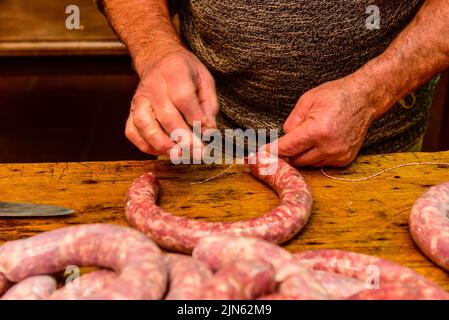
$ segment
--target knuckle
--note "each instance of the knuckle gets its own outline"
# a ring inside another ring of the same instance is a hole
[[[307,103],[309,100],[310,91],[308,92],[307,92],[300,96],[298,100],[297,105],[302,105],[307,104]]]
[[[125,131],[125,135],[129,140],[133,139],[135,135],[135,132],[131,127],[127,126],[126,125]]]
[[[175,93],[172,94],[172,102],[175,104],[185,105],[189,104],[194,92],[192,88],[189,86],[183,86],[181,87],[176,89]]]
[[[161,110],[158,116],[158,120],[165,125],[172,123],[177,117],[178,113],[179,112],[175,109],[171,107],[166,107],[162,109]]]
[[[135,108],[136,107],[139,105],[140,105],[149,101],[149,98],[145,95],[139,92],[140,91],[142,91],[142,89],[137,89],[137,90],[132,100],[131,105],[131,106]]]
[[[135,112],[133,116],[133,121],[136,127],[138,128],[142,128],[148,125],[147,118],[145,114],[141,111],[137,111],[139,112]]]
[[[296,148],[294,146],[290,145],[287,145],[283,147],[281,151],[282,151],[282,154],[288,157],[292,157],[296,155]]]
[[[203,86],[210,89],[213,88],[215,88],[216,83],[214,78],[206,68],[205,72],[203,72],[201,77],[200,78],[201,81]]]
[[[318,130],[318,136],[321,138],[330,139],[334,139],[335,137],[335,132],[333,127],[334,126],[325,124]]]
[[[145,136],[152,140],[159,135],[159,131],[158,129],[154,127],[149,124],[147,124],[141,129],[145,132]]]
[[[286,123],[284,123],[283,126],[283,130],[285,133],[289,133],[293,128],[290,127],[292,126]]]
[[[324,150],[323,153],[324,153],[328,156],[334,155],[338,155],[342,153],[343,149],[341,145],[337,144],[333,143],[335,144],[328,145]]]

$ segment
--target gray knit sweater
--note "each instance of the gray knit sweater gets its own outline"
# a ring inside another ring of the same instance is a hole
[[[187,46],[209,69],[216,79],[221,111],[220,120],[222,126],[246,128],[281,128],[300,96],[307,91],[325,82],[343,77],[355,71],[368,61],[382,53],[393,39],[410,22],[421,6],[424,0],[381,0],[373,1],[351,0],[193,0],[173,1],[172,8],[180,13],[182,36]],[[399,102],[386,114],[372,124],[361,151],[367,153],[397,152],[409,148],[421,138],[426,128],[429,109],[437,80],[434,79]],[[381,23],[379,30],[369,30],[366,26],[367,8],[371,3],[380,7]]]

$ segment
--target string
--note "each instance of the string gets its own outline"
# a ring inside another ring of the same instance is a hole
[[[328,178],[333,180],[349,182],[358,182],[371,180],[377,177],[393,170],[405,167],[416,166],[430,165],[445,166],[449,166],[449,163],[443,162],[415,162],[411,163],[402,164],[385,169],[378,172],[369,176],[360,178],[346,178],[336,177],[326,173],[324,169],[321,169],[321,173]],[[206,183],[219,177],[223,175],[228,171],[234,167],[238,163],[234,163],[227,168],[223,170],[217,174],[211,177],[204,180],[197,182],[193,182],[189,184],[193,185],[197,185],[201,184]]]
[[[235,163],[233,164],[219,173],[205,180],[197,182],[193,182],[189,184],[193,185],[197,185],[205,183],[217,178],[223,175],[237,164],[238,163]]]
[[[413,166],[430,165],[434,165],[449,166],[449,163],[441,162],[414,162],[412,163],[408,163],[399,165],[389,168],[380,171],[372,175],[366,177],[353,179],[347,178],[335,177],[328,174],[323,170],[325,169],[321,169],[322,174],[328,178],[334,180],[350,182],[357,182],[370,180],[376,177],[391,171],[399,168]]]

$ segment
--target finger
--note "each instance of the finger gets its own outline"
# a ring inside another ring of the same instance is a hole
[[[218,101],[216,90],[215,81],[206,69],[204,76],[200,77],[198,91],[198,95],[201,108],[205,114],[207,118],[207,128],[217,128],[216,120],[216,116],[219,110]]]
[[[313,129],[313,121],[306,121],[301,125],[297,127],[293,130],[280,138],[274,142],[270,144],[270,148],[276,148],[276,142],[277,144],[277,151],[278,156],[283,157],[294,157],[306,151],[314,146]]]
[[[149,154],[158,155],[158,153],[155,149],[151,147],[151,145],[141,138],[136,128],[133,123],[133,116],[131,113],[126,123],[125,135],[138,149],[145,153]]]
[[[133,99],[133,106],[132,111],[133,123],[139,134],[142,139],[149,144],[160,154],[168,154],[170,149],[176,144],[171,141],[166,133],[162,129],[156,119],[149,100],[147,97],[140,96]]]
[[[323,168],[328,166],[327,164],[327,160],[322,160],[324,161],[321,161],[312,165],[311,166],[311,167],[318,168]]]
[[[197,94],[197,90],[192,80],[186,80],[183,78],[177,77],[173,77],[167,85],[168,91],[168,97],[177,110],[179,110],[184,117],[187,122],[191,126],[193,126],[195,120],[196,121],[200,122],[202,127],[206,127],[208,120],[206,115],[202,109],[200,105],[199,98]]]
[[[303,107],[303,103],[301,97],[298,102],[294,108],[285,122],[283,128],[285,133],[288,133],[292,131],[297,127],[301,125],[305,120],[305,108]]]
[[[176,130],[182,130],[182,134],[181,137],[189,137],[185,140],[177,141],[181,148],[188,148],[193,151],[194,158],[196,159],[202,156],[202,153],[204,149],[204,146],[200,138],[193,134],[192,130],[190,128],[186,123],[184,119],[180,113],[172,103],[167,99],[165,99],[161,96],[153,98],[154,104],[154,110],[156,118],[159,123],[166,132],[171,134]]]
[[[312,166],[317,167],[328,167],[326,166],[333,167],[345,167],[349,165],[351,161],[350,160],[332,159],[326,159]]]
[[[291,159],[290,158],[290,163],[295,166],[313,166],[321,162],[325,159],[325,157],[320,150],[316,148],[313,148],[309,150]]]

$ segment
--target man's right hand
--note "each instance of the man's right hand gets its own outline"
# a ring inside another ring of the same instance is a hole
[[[157,155],[169,155],[171,149],[176,145],[169,137],[171,132],[177,129],[183,129],[189,131],[190,139],[189,143],[176,142],[184,148],[192,148],[194,139],[200,140],[192,134],[191,127],[194,121],[200,121],[202,128],[216,128],[215,117],[218,111],[218,104],[214,79],[207,69],[196,56],[181,46],[153,54],[143,68],[141,81],[133,98],[129,117],[126,124],[126,135],[129,140],[145,153]],[[201,140],[194,145],[201,146]]]

